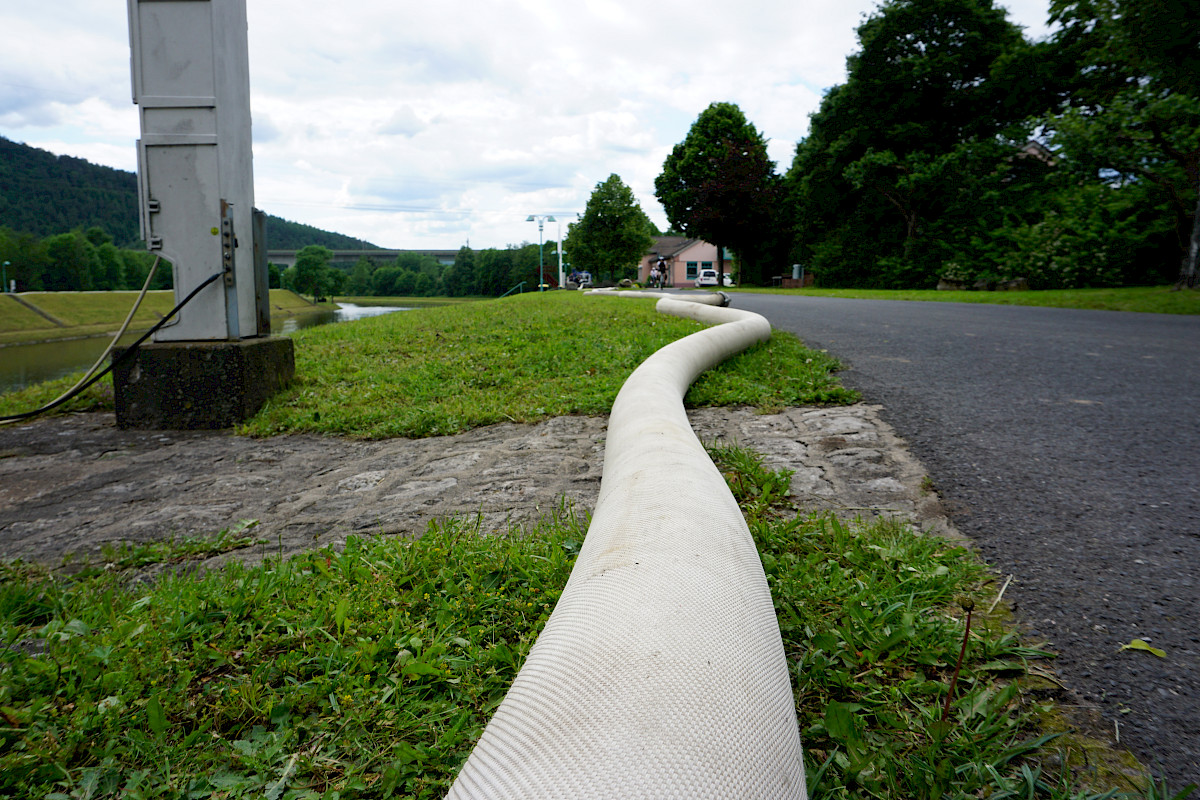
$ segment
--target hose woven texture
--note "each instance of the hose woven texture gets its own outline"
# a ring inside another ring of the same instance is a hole
[[[682,400],[690,384],[705,370],[770,335],[770,324],[758,314],[667,298],[658,300],[657,310],[715,325],[662,348],[636,369],[616,397],[608,427],[602,483],[591,525],[561,599],[452,788],[447,798],[806,798],[805,775],[788,668],[766,580],[750,532],[728,487],[689,425]]]

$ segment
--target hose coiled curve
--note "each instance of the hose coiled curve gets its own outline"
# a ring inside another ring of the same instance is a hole
[[[767,584],[750,532],[723,478],[690,427],[681,401],[698,374],[770,335],[770,324],[759,314],[667,298],[658,300],[657,310],[715,325],[661,348],[634,371],[614,401],[608,429],[602,483],[591,526],[561,598],[510,689],[452,787],[448,798],[806,798],[803,761],[787,664]]]

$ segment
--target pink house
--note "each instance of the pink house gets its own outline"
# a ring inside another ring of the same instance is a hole
[[[717,269],[717,247],[702,240],[668,236],[655,237],[649,252],[642,258],[638,272],[638,279],[643,285],[648,282],[651,269],[662,258],[667,267],[667,286],[682,287],[691,287],[700,269]],[[725,269],[729,271],[730,263],[726,258]]]

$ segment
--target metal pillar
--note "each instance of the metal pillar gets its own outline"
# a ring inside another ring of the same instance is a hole
[[[217,271],[224,272],[224,279],[208,287],[179,314],[179,321],[158,331],[155,341],[231,340],[268,334],[261,321],[269,318],[265,279],[255,280],[253,187],[246,0],[127,0],[130,32],[133,100],[140,107],[141,135],[138,146],[139,195],[142,236],[150,250],[161,254],[174,267],[174,286],[177,301]]]
[[[172,264],[176,302],[205,286],[171,323],[155,333],[155,342],[116,362],[114,389],[118,426],[125,428],[217,428],[230,426],[253,415],[271,394],[289,382],[295,370],[292,340],[271,336],[264,217],[254,206],[246,0],[128,0],[133,99],[139,107],[142,134],[137,144],[141,231],[148,248]]]

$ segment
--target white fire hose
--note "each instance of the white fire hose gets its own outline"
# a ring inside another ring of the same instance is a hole
[[[510,689],[457,778],[447,798],[806,798],[805,775],[788,667],[766,580],[750,532],[728,487],[689,425],[682,402],[689,385],[705,370],[771,335],[768,321],[755,313],[701,304],[722,301],[716,294],[697,304],[669,294],[658,301],[657,310],[715,325],[661,348],[634,371],[615,399],[608,427],[602,483],[592,522],[561,598]]]

